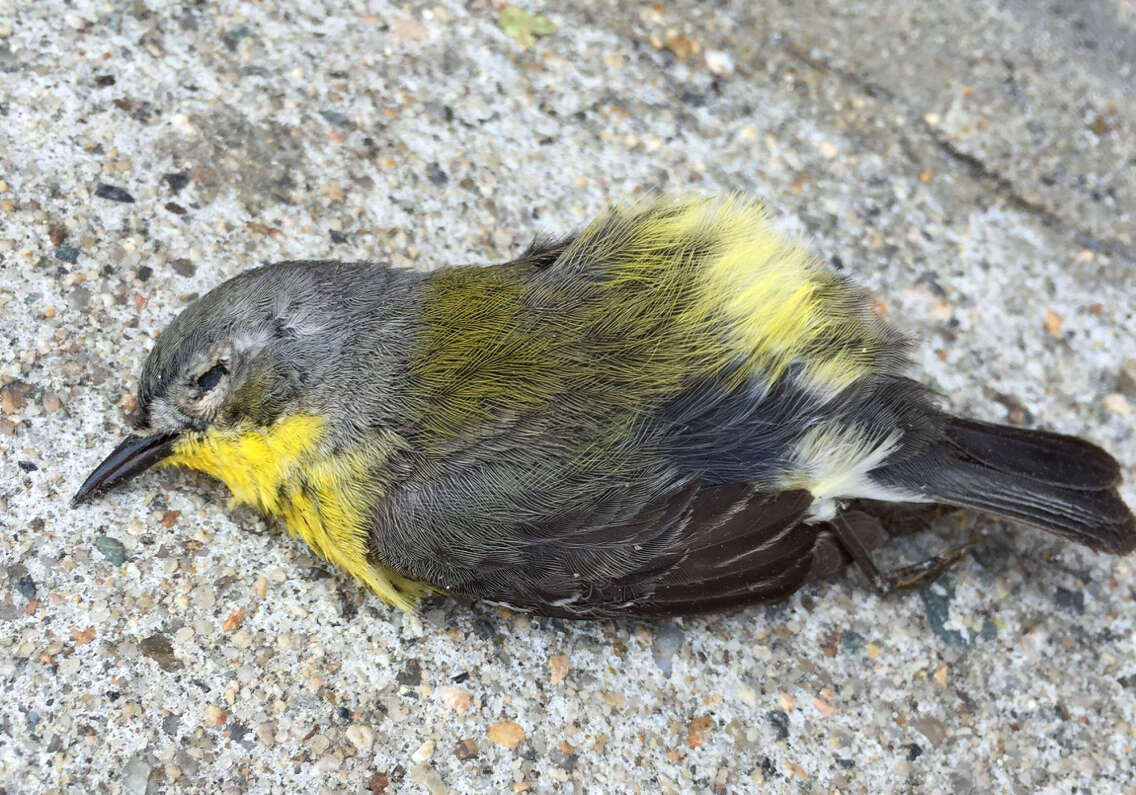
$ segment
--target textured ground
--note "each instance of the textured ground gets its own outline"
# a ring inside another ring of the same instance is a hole
[[[417,621],[392,613],[256,516],[227,511],[222,487],[185,473],[154,473],[93,506],[69,511],[67,498],[123,431],[135,374],[154,334],[193,296],[254,263],[297,257],[375,258],[413,267],[508,258],[537,232],[571,229],[611,200],[641,191],[744,191],[762,196],[823,257],[871,285],[891,319],[922,340],[916,356],[925,378],[960,412],[1083,434],[1112,449],[1129,475],[1126,497],[1136,502],[1136,339],[1136,167],[1136,9],[1129,0],[910,2],[713,2],[547,4],[557,30],[527,49],[503,32],[490,3],[369,4],[38,1],[0,4],[0,680],[0,784],[5,792],[312,791],[745,791],[1136,792],[1136,561],[1109,559],[997,521],[968,517],[893,543],[883,557],[891,564],[932,553],[975,521],[988,542],[954,574],[924,592],[880,600],[856,572],[837,576],[776,607],[684,622],[561,624],[438,600]]]

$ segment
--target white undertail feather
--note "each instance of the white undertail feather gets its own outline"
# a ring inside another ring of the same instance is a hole
[[[832,519],[836,512],[839,500],[860,498],[904,502],[921,502],[927,499],[916,493],[881,485],[871,477],[871,472],[880,466],[899,446],[903,433],[897,429],[886,435],[870,434],[860,427],[833,423],[822,423],[809,430],[796,443],[794,451],[794,471],[786,487],[806,489],[815,497],[806,521],[820,522]]]

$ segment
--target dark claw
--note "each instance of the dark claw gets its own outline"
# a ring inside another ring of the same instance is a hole
[[[978,545],[978,537],[972,532],[967,542],[952,547],[929,559],[893,570],[886,575],[886,593],[895,590],[908,590],[920,588],[929,585],[955,566],[973,549]]]

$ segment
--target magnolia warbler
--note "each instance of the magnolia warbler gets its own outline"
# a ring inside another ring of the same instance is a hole
[[[966,553],[969,543],[916,566],[882,574],[871,561],[889,503],[961,506],[1008,517],[1112,554],[1136,549],[1136,520],[1119,496],[1120,467],[1104,450],[1078,438],[954,417],[940,410],[927,389],[907,376],[905,339],[873,313],[865,292],[774,232],[760,205],[734,197],[657,201],[612,209],[574,236],[539,241],[514,261],[491,267],[453,267],[422,273],[363,262],[292,261],[249,270],[217,287],[183,311],[159,337],[141,372],[136,428],[89,477],[74,498],[82,500],[155,464],[191,467],[224,480],[236,500],[257,507],[393,605],[408,610],[435,589],[557,616],[685,614],[774,600],[853,561],[882,589],[927,582]]]

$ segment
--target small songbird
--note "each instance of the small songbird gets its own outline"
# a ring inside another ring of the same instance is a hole
[[[74,498],[78,502],[155,464],[187,466],[224,480],[236,501],[257,507],[393,605],[412,610],[422,595],[439,591],[564,617],[687,614],[778,599],[854,561],[880,590],[927,581],[963,555],[969,544],[900,572],[879,573],[871,559],[889,502],[958,506],[1008,517],[1105,552],[1124,555],[1136,548],[1136,520],[1117,492],[1121,469],[1108,453],[1078,438],[954,417],[940,410],[926,388],[904,375],[906,343],[872,311],[865,293],[774,232],[759,204],[735,198],[658,201],[612,209],[576,235],[536,243],[516,260],[491,267],[453,267],[422,273],[369,263],[289,262],[249,270],[222,284],[184,310],[159,337],[140,374],[136,428],[87,479]]]

